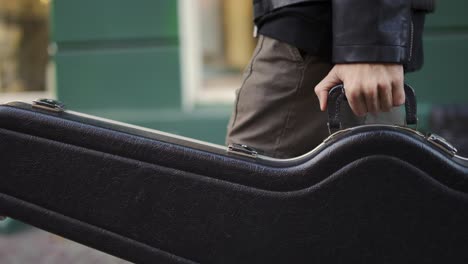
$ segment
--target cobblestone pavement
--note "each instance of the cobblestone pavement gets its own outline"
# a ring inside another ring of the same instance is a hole
[[[38,229],[32,229],[11,235],[0,235],[0,263],[3,264],[81,264],[126,264],[130,263],[71,241],[62,238]]]

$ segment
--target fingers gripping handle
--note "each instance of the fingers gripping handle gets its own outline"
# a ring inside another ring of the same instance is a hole
[[[337,131],[342,129],[341,122],[341,114],[340,116],[341,103],[346,99],[343,85],[338,85],[330,90],[327,102],[328,108],[328,127],[331,134]],[[404,89],[406,97],[405,103],[406,119],[406,125],[417,126],[417,105],[415,93],[413,89],[409,85],[405,84]]]

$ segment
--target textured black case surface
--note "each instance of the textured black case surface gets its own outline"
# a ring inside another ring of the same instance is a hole
[[[332,138],[317,150],[292,160],[276,160],[260,157],[256,160],[227,155],[223,148],[139,129],[87,118],[71,113],[50,113],[32,108],[25,104],[0,105],[0,213],[4,214],[97,249],[137,263],[468,263],[468,168],[414,133],[391,127],[362,127]]]

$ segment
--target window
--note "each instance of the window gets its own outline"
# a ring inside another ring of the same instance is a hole
[[[196,104],[205,103],[228,103],[234,100],[234,90],[241,85],[243,70],[248,63],[255,45],[255,40],[253,36],[253,13],[251,0],[179,0],[181,43],[181,63],[182,67],[184,106],[189,109]]]
[[[19,100],[31,100],[32,98],[43,97],[49,95],[46,80],[48,69],[52,68],[49,63],[48,48],[48,43],[49,39],[48,32],[49,6],[49,0],[0,0],[0,102]]]

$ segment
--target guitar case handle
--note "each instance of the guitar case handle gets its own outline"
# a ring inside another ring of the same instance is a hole
[[[329,90],[328,103],[328,127],[331,134],[342,129],[341,116],[340,111],[342,102],[346,99],[344,87],[343,85],[338,85]],[[415,93],[413,88],[405,83],[404,90],[406,95],[405,106],[406,113],[406,117],[405,121],[407,126],[417,126],[418,119],[417,118],[417,103]]]

